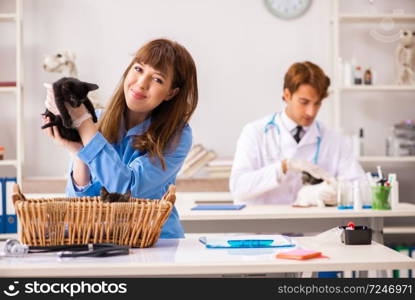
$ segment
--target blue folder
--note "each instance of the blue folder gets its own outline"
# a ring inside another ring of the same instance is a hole
[[[13,186],[16,182],[16,178],[10,178],[6,177],[1,179],[1,198],[2,209],[0,210],[2,213],[2,222],[0,222],[1,227],[0,228],[0,232],[7,233],[17,233],[17,218],[16,214],[12,200]]]
[[[193,210],[239,210],[245,207],[247,205],[245,204],[235,204],[237,205],[229,204],[200,204],[190,209]]]
[[[5,210],[6,204],[6,197],[4,192],[3,194],[4,188],[5,190],[4,183],[4,179],[2,178],[0,178],[0,233],[5,233],[6,231],[6,224],[5,226],[6,218],[6,208]]]

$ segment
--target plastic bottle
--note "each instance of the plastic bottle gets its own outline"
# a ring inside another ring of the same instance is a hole
[[[4,154],[5,148],[2,146],[0,146],[0,160],[3,160],[4,158]]]
[[[359,181],[357,180],[356,179],[353,183],[353,209],[356,210],[362,210],[363,206],[363,205],[360,193]]]
[[[399,204],[399,183],[397,179],[397,175],[394,173],[390,173],[388,177],[389,182],[391,185],[391,193],[390,197],[391,205],[391,210],[396,209]]]
[[[349,61],[345,61],[344,63],[343,70],[344,74],[343,75],[343,82],[345,86],[349,86],[352,85],[352,66],[350,62]]]
[[[359,85],[363,84],[362,83],[362,70],[360,66],[356,66],[354,72],[354,84]]]

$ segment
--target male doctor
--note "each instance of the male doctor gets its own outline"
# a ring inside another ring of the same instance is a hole
[[[354,157],[350,146],[342,136],[325,127],[316,117],[324,100],[328,95],[330,80],[324,73],[321,68],[313,63],[307,61],[293,64],[286,73],[284,80],[283,100],[287,103],[283,111],[272,114],[246,125],[243,129],[238,141],[230,179],[230,190],[235,201],[256,204],[293,204],[302,185],[302,170],[325,181],[318,193],[318,197],[326,204],[335,204],[336,198],[336,179],[349,180],[354,180],[364,176],[364,171]],[[311,203],[317,201],[316,199],[310,199]]]

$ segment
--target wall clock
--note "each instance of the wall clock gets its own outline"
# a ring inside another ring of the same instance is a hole
[[[270,12],[274,15],[279,18],[289,20],[287,19],[292,19],[297,18],[304,14],[308,10],[311,5],[312,0],[264,0],[265,5]]]

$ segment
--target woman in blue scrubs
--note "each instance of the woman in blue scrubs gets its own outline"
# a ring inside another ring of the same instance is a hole
[[[48,135],[63,146],[75,156],[70,169],[66,191],[69,197],[96,196],[100,194],[101,187],[105,187],[109,192],[124,193],[131,191],[133,197],[153,199],[160,199],[167,190],[169,185],[175,183],[177,175],[191,147],[192,135],[188,122],[197,105],[198,95],[196,69],[193,59],[187,50],[178,43],[164,39],[157,39],[149,42],[139,49],[124,73],[105,111],[96,113],[100,119],[98,123],[94,123],[84,105],[77,108],[70,108],[70,116],[82,139],[82,143],[71,142],[62,138],[55,127],[45,129]],[[184,232],[175,207],[162,229],[161,238],[184,238]],[[46,104],[48,109],[54,102],[53,93],[49,89]],[[50,122],[47,118],[44,123]]]

